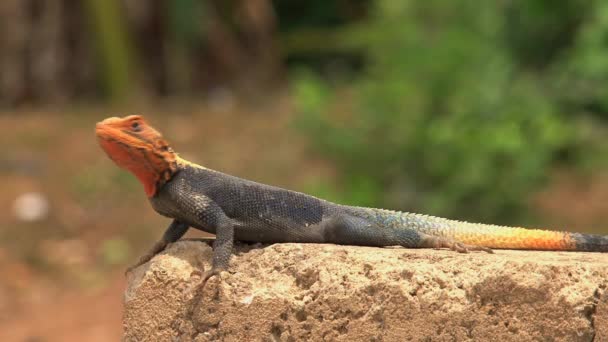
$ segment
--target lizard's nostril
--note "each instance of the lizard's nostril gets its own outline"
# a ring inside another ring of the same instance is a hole
[[[101,132],[103,132],[112,127],[116,127],[115,123],[120,123],[121,119],[117,117],[110,117],[96,123],[96,127],[95,129],[98,135]]]

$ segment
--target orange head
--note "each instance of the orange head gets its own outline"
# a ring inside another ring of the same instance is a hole
[[[108,118],[96,124],[96,134],[100,145],[106,153],[119,167],[127,169],[135,175],[144,186],[146,194],[150,197],[154,196],[159,188],[170,179],[177,169],[176,154],[169,146],[160,133],[146,123],[143,117],[138,115],[131,115],[123,118],[114,117]]]

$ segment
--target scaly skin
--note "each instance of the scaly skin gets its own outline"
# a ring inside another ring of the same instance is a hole
[[[140,180],[153,207],[158,213],[174,219],[163,237],[133,268],[145,263],[171,243],[177,241],[191,227],[215,234],[213,268],[204,274],[203,282],[227,268],[234,240],[258,242],[293,242],[326,243],[372,246],[386,246],[397,245],[413,248],[448,248],[461,252],[477,249],[492,253],[490,248],[606,252],[608,248],[608,237],[604,236],[469,223],[412,213],[340,205],[300,193],[242,179],[200,166],[179,157],[156,130],[140,116],[131,115],[124,118],[109,118],[97,124],[96,133],[101,147],[117,165],[130,171]]]

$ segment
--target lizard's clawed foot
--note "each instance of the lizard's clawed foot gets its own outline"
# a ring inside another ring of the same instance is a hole
[[[486,247],[474,245],[465,244],[451,239],[439,237],[431,236],[426,236],[424,242],[424,247],[439,248],[448,248],[451,250],[461,253],[467,253],[470,251],[483,251],[492,254],[494,253],[492,249]]]
[[[216,277],[221,281],[222,273],[225,269],[213,268],[207,271],[203,272],[197,270],[191,271],[191,276],[196,276],[201,278],[199,282],[191,287],[188,292],[193,294],[193,298],[194,297],[200,296],[207,283],[211,278]]]
[[[142,262],[141,259],[140,261],[130,266],[125,270],[124,275],[127,276],[134,270],[140,266],[146,263],[147,261]]]
[[[201,271],[196,270],[191,273],[191,276],[195,275],[201,277],[200,285],[198,286],[204,287],[208,280],[210,280],[212,277],[217,276],[220,281],[221,279],[221,272],[225,270],[217,268],[213,268],[203,273],[199,272]]]
[[[470,245],[459,242],[448,242],[446,247],[449,248],[454,251],[461,253],[467,253],[470,251],[483,251],[492,254],[494,253],[492,249],[486,247],[474,245]]]
[[[168,245],[168,244],[165,240],[161,240],[157,242],[156,242],[154,246],[147,253],[140,257],[140,258],[137,263],[127,268],[125,272],[125,276],[126,276],[130,273],[136,268],[148,262],[158,254],[164,250]]]
[[[124,272],[124,275],[127,276],[136,268],[140,265],[131,265],[133,266],[129,266]]]

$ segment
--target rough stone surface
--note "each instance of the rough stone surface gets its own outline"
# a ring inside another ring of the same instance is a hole
[[[441,250],[418,250],[306,244],[240,245],[231,261],[230,272],[223,274],[222,281],[213,277],[198,297],[189,289],[201,279],[194,270],[208,269],[211,255],[211,247],[199,241],[180,241],[131,274],[125,295],[124,336],[125,341],[302,341],[586,341],[608,341],[608,254],[555,252],[499,251],[495,254],[477,253],[462,254]]]

